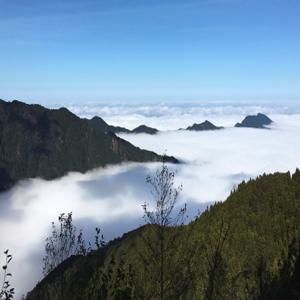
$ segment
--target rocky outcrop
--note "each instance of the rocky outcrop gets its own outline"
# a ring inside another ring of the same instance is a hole
[[[273,122],[270,118],[265,115],[261,113],[256,114],[258,115],[251,115],[246,117],[241,123],[238,123],[234,126],[236,127],[240,127],[257,128],[266,128],[266,126],[271,124]]]

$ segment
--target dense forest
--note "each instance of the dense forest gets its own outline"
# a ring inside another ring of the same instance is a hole
[[[184,207],[176,211],[176,199],[181,190],[173,186],[173,173],[166,170],[161,178],[163,170],[148,181],[161,194],[152,195],[164,195],[167,209],[163,211],[165,219],[155,211],[149,211],[145,205],[146,225],[106,244],[96,235],[97,247],[86,252],[78,252],[49,270],[44,279],[25,298],[29,300],[86,299],[238,299],[300,299],[300,173],[299,169],[294,173],[277,173],[270,175],[263,175],[254,180],[243,182],[232,192],[226,201],[212,205],[187,225],[183,225]]]

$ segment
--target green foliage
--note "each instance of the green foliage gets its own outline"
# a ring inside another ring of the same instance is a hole
[[[225,202],[212,205],[199,217],[188,225],[183,226],[166,228],[166,235],[170,240],[172,235],[176,237],[170,257],[171,274],[178,274],[178,278],[189,278],[189,285],[184,294],[179,299],[193,300],[210,299],[260,299],[299,299],[300,275],[300,171],[298,170],[292,175],[288,173],[276,173],[272,175],[263,175],[254,180],[243,182],[234,190]],[[75,258],[63,267],[69,288],[66,299],[114,299],[119,285],[122,292],[126,290],[127,282],[130,282],[131,289],[139,299],[158,299],[158,287],[150,276],[158,276],[148,272],[139,254],[148,249],[142,236],[154,233],[152,224],[144,226],[110,243],[105,247],[85,257]],[[50,299],[45,296],[50,289],[53,278],[48,276],[34,291],[40,298],[31,297],[27,299]],[[102,298],[96,293],[92,293],[93,289],[101,283],[106,293]],[[118,268],[127,274],[129,265],[132,271],[130,276],[126,275],[127,279],[119,275]],[[193,254],[184,255],[187,248],[195,250]],[[82,274],[88,274],[88,278],[82,282]],[[71,297],[72,286],[77,293]],[[153,297],[146,298],[152,290]],[[105,278],[111,278],[106,282]],[[173,285],[174,291],[177,285]],[[136,299],[132,295],[130,299]],[[191,256],[190,260],[185,258]]]
[[[161,168],[157,170],[154,176],[147,176],[146,180],[149,185],[152,196],[152,205],[143,204],[144,213],[144,217],[149,226],[140,236],[142,241],[140,249],[136,248],[145,273],[145,280],[152,285],[151,289],[145,290],[140,289],[136,292],[140,298],[147,299],[181,299],[188,289],[191,281],[190,274],[186,271],[193,256],[188,243],[183,244],[187,246],[182,250],[178,243],[181,233],[180,227],[183,226],[186,210],[186,204],[177,210],[178,202],[178,196],[183,186],[174,187],[175,173],[169,170],[167,165],[163,163]],[[188,240],[191,235],[191,231],[187,232],[186,239]]]
[[[96,274],[93,279],[94,283],[95,283],[88,298],[97,299],[128,300],[138,299],[137,298],[134,285],[134,274],[131,265],[126,265],[123,260],[117,263],[113,255],[110,260],[107,266],[98,270]]]

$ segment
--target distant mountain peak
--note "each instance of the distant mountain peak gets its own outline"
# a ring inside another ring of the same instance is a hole
[[[195,123],[191,126],[187,127],[186,130],[194,131],[198,131],[215,130],[219,130],[225,128],[223,127],[219,127],[214,125],[214,124],[207,120],[203,121],[205,122],[199,123],[200,124]]]
[[[259,113],[255,115],[250,115],[246,116],[242,122],[235,125],[235,127],[240,127],[257,128],[267,128],[266,126],[274,122],[268,117],[265,114]]]
[[[102,118],[98,116],[94,116],[91,120],[88,120],[88,121],[95,129],[100,130],[105,133],[111,132],[118,133],[128,133],[131,131],[123,127],[110,125],[105,122]]]
[[[154,134],[158,133],[158,130],[155,128],[150,127],[145,125],[141,125],[137,127],[130,132],[135,133],[141,133]]]

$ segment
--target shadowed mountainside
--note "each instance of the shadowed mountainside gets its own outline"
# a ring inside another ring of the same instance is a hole
[[[162,157],[151,151],[143,150],[112,134],[106,134],[91,124],[89,120],[81,119],[65,108],[51,110],[38,105],[29,105],[18,101],[8,102],[0,100],[0,191],[10,188],[13,184],[22,179],[39,177],[49,179],[60,177],[71,171],[85,172],[94,168],[126,161],[142,162],[161,161]],[[165,157],[168,162],[179,162],[173,157]]]
[[[247,116],[241,123],[238,123],[234,126],[237,127],[241,127],[258,128],[266,128],[265,126],[269,125],[273,122],[270,118],[265,115],[261,113],[256,114],[258,115]]]
[[[217,130],[224,129],[224,127],[220,127],[216,126],[212,123],[207,120],[199,124],[195,123],[191,126],[187,127],[186,130],[195,131],[200,131],[213,130]]]
[[[153,134],[151,135],[158,133],[159,131],[155,128],[150,127],[145,125],[141,125],[135,128],[130,132],[134,133],[138,133],[136,134],[140,133]]]

